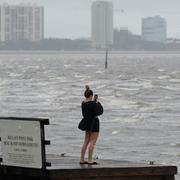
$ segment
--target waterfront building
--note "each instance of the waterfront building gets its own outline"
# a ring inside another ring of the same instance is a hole
[[[0,6],[0,41],[3,42],[13,40],[23,40],[38,41],[44,38],[44,8],[36,5],[23,5],[25,4],[19,5],[12,5],[4,4]]]
[[[142,39],[145,41],[157,42],[164,43],[166,42],[167,28],[167,24],[165,19],[159,16],[154,16],[156,17],[151,17],[143,18],[142,21]]]
[[[142,41],[141,40],[141,36],[139,35],[134,34],[128,30],[129,29],[124,27],[119,30],[120,29],[115,29],[114,32],[114,42],[113,49],[116,50],[138,50],[140,47]]]
[[[113,3],[108,1],[94,1],[92,5],[92,19],[91,26],[92,46],[97,49],[106,49],[112,46],[113,44]]]

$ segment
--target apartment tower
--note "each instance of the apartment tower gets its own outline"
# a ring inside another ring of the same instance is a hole
[[[44,38],[44,8],[39,6],[33,5],[23,5],[25,4],[19,5],[12,5],[4,4],[0,6],[0,41],[4,42],[14,40],[14,41],[19,40],[39,41]]]

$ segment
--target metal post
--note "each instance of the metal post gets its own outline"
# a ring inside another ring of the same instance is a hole
[[[108,67],[108,50],[106,50],[105,57],[105,69],[109,68]]]

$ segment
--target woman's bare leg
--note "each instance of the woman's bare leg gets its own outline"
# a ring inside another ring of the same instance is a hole
[[[93,155],[94,147],[98,138],[99,134],[98,132],[91,132],[90,137],[89,146],[88,161],[89,163],[93,162]]]
[[[80,162],[84,162],[85,160],[85,155],[87,148],[88,145],[90,140],[90,132],[87,132],[86,130],[84,142],[81,149],[81,158]]]

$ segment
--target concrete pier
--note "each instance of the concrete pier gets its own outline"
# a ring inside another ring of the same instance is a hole
[[[102,180],[174,180],[177,173],[177,166],[169,166],[154,164],[146,163],[148,164],[129,162],[124,161],[102,160],[98,160],[99,165],[87,165],[89,164],[81,165],[79,163],[79,158],[75,157],[70,157],[66,156],[62,157],[61,155],[47,155],[47,161],[51,162],[52,166],[43,171],[36,169],[32,169],[16,167],[12,167],[0,166],[0,179],[5,180],[25,180],[23,179],[30,180],[71,180],[85,180],[89,179]]]

